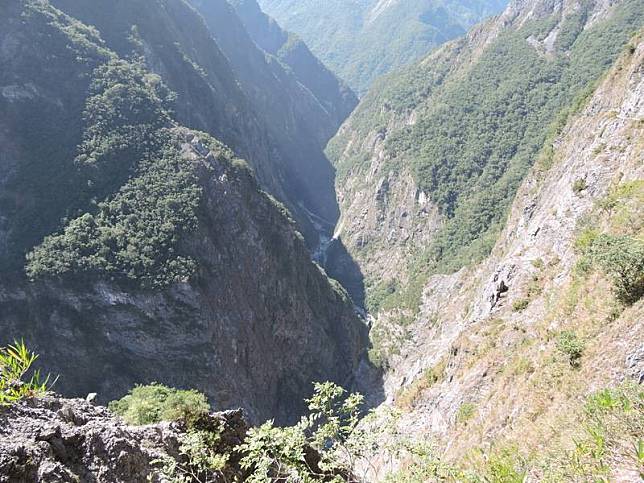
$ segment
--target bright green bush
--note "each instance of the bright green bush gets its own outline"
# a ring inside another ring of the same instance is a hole
[[[611,277],[617,298],[625,304],[633,304],[644,296],[644,239],[628,236],[615,236],[607,234],[597,235],[587,250],[587,256],[592,263],[598,266]]]
[[[527,462],[521,456],[515,448],[507,448],[501,451],[494,452],[488,456],[486,465],[483,471],[484,481],[488,481],[491,483],[525,483],[527,475]]]
[[[563,331],[558,336],[556,344],[558,350],[567,357],[571,366],[576,367],[580,364],[580,360],[584,351],[585,345],[577,336],[573,331]]]
[[[197,391],[193,390],[179,390],[156,383],[144,386],[137,386],[131,390],[129,394],[120,399],[109,404],[109,409],[126,420],[129,424],[140,425],[157,423],[161,421],[180,421],[186,423],[189,427],[202,416],[210,411],[210,407],[205,396]]]
[[[191,430],[183,437],[179,448],[180,460],[167,456],[156,462],[161,464],[161,471],[167,482],[176,483],[183,483],[228,481],[225,476],[224,471],[231,455],[220,449],[221,437],[221,425],[216,428],[208,430]],[[216,479],[210,478],[214,475]]]
[[[0,349],[0,406],[5,406],[13,404],[25,398],[32,397],[44,394],[48,389],[49,376],[43,379],[39,370],[35,370],[27,380],[25,378],[31,370],[33,364],[39,356],[31,351],[29,351],[23,341],[17,342]]]
[[[583,412],[580,416],[580,423],[581,434],[574,440],[574,450],[563,455],[569,458],[563,465],[555,465],[564,469],[558,481],[609,481],[617,463],[623,472],[626,468],[642,473],[644,458],[642,438],[644,431],[644,393],[637,381],[627,380],[618,386],[603,389],[588,396]],[[557,481],[553,477],[549,481]]]
[[[330,382],[316,383],[314,395],[307,401],[310,412],[309,416],[302,419],[300,423],[292,427],[278,428],[270,421],[257,428],[250,429],[245,442],[236,450],[242,454],[241,467],[251,472],[247,481],[257,483],[271,481],[346,481],[341,475],[348,475],[360,453],[352,448],[349,439],[356,431],[363,399],[359,394],[347,395],[344,389]],[[317,451],[320,456],[319,462],[311,459],[309,448]],[[332,475],[337,475],[338,479],[334,480]]]

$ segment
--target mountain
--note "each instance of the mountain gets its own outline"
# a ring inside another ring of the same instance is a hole
[[[602,477],[617,481],[636,481],[642,468],[626,449],[636,445],[641,432],[643,363],[641,346],[644,305],[643,188],[643,54],[644,11],[642,1],[592,2],[513,1],[500,16],[474,27],[466,36],[445,45],[411,67],[378,80],[326,150],[336,165],[341,217],[334,236],[345,245],[366,276],[366,304],[372,318],[370,359],[384,369],[385,402],[367,428],[383,434],[369,481],[413,481],[525,481],[582,481]],[[401,454],[386,450],[391,440],[403,441]]]
[[[464,34],[472,25],[486,17],[500,12],[507,3],[503,0],[450,1],[424,0],[330,0],[322,2],[311,0],[260,0],[261,8],[286,29],[299,35],[319,58],[358,92],[364,95],[372,82],[379,76],[415,61],[442,43]]]
[[[433,441],[436,448],[410,465],[402,457],[398,479],[443,465],[441,471],[464,471],[492,481],[501,473],[534,481],[585,481],[601,477],[614,481],[637,481],[642,470],[634,451],[642,433],[644,364],[642,347],[644,311],[644,196],[643,95],[644,31],[639,31],[576,113],[572,114],[548,144],[552,149],[552,163],[533,167],[521,185],[509,211],[508,220],[489,258],[451,275],[434,275],[425,287],[420,315],[407,328],[386,380],[388,403],[402,411],[395,428],[412,441]]]
[[[421,292],[431,274],[453,272],[487,257],[504,226],[510,206],[523,179],[538,159],[547,164],[552,150],[546,146],[570,114],[580,106],[644,20],[640,0],[626,0],[607,7],[604,3],[513,2],[500,17],[479,25],[467,35],[430,54],[417,65],[378,81],[326,149],[336,165],[337,188],[342,214],[335,232],[364,272],[367,288],[367,305],[375,314],[381,309],[400,307],[413,312],[419,307]]]
[[[210,133],[232,148],[252,166],[262,186],[287,205],[298,222],[309,246],[314,247],[318,244],[318,232],[328,230],[338,217],[338,211],[333,186],[333,171],[322,149],[355,104],[355,96],[337,81],[325,91],[326,97],[318,99],[314,90],[302,83],[288,66],[263,50],[254,42],[231,6],[224,0],[214,0],[161,2],[153,8],[144,0],[91,4],[76,0],[55,0],[52,4],[100,31],[108,47],[123,57],[134,55],[142,56],[150,70],[162,76],[170,89],[177,93],[176,113],[178,121],[188,127]]]
[[[513,0],[501,15],[487,20],[406,68],[379,78],[322,152],[322,147],[352,101],[344,87],[301,43],[260,12],[254,1],[138,0],[94,4],[77,0],[11,0],[0,5],[0,464],[0,479],[55,481],[92,480],[271,481],[639,481],[643,475],[644,392],[644,5],[642,0]],[[35,366],[59,376],[53,389],[86,401],[49,394],[30,367],[34,357],[19,338],[40,355]]]
[[[0,344],[22,336],[38,351],[49,370],[61,376],[56,390],[75,396],[97,391],[104,402],[121,396],[135,384],[155,381],[203,390],[217,409],[244,406],[252,420],[297,418],[313,381],[331,380],[350,385],[366,344],[366,329],[344,290],[311,261],[310,251],[286,207],[267,192],[272,186],[284,190],[292,186],[283,179],[260,177],[263,162],[271,163],[271,174],[285,173],[288,169],[253,105],[248,83],[218,47],[203,17],[182,0],[163,1],[151,10],[148,2],[124,2],[88,6],[85,2],[54,2],[68,12],[95,19],[91,27],[44,1],[13,0],[2,5],[0,20],[0,129],[3,145],[0,167],[0,256],[3,276],[0,285]],[[213,136],[227,137],[238,150],[256,156],[253,170]],[[271,62],[292,88],[293,77],[273,59],[256,65],[259,79]],[[183,125],[182,121],[210,132],[201,132]]]
[[[262,11],[256,0],[232,0],[228,3],[234,6],[239,17],[243,22],[246,29],[258,46],[268,53],[276,57],[290,68],[301,84],[308,88],[337,122],[336,129],[346,119],[357,104],[357,100],[351,90],[330,71],[312,54],[307,45],[294,34],[283,30],[276,22]]]

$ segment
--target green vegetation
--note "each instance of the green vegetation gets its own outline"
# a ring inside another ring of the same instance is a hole
[[[597,480],[610,476],[611,460],[617,451],[627,459],[640,466],[640,474],[642,470],[639,449],[644,428],[644,392],[634,383],[629,381],[615,388],[605,388],[589,396],[585,404],[582,420],[585,426],[585,430],[582,438],[575,442],[575,447],[570,459],[569,472],[578,477]]]
[[[76,162],[86,176],[95,198],[102,198],[120,186],[133,172],[141,161],[152,158],[160,149],[163,143],[163,133],[162,128],[169,127],[171,123],[168,111],[175,96],[164,85],[159,77],[146,72],[142,65],[118,60],[113,60],[95,69],[90,87],[90,95],[86,101],[83,117],[85,127]]]
[[[6,252],[0,253],[0,271],[17,271],[23,269],[25,253],[41,241],[44,236],[59,228],[61,219],[73,215],[86,200],[78,197],[86,185],[73,162],[77,145],[81,140],[83,108],[93,70],[114,57],[103,45],[96,30],[66,16],[46,2],[13,2],[9,10],[19,9],[23,12],[19,23],[26,22],[30,37],[24,39],[22,53],[2,68],[0,85],[21,84],[42,86],[40,95],[17,102],[9,102],[0,97],[0,108],[12,138],[9,148],[13,145],[20,161],[0,192],[0,206],[9,230]],[[7,18],[3,18],[3,28],[9,29],[8,36],[12,35],[9,19],[16,13],[12,12]],[[56,52],[54,62],[46,55]]]
[[[386,370],[390,365],[391,358],[400,353],[401,348],[411,335],[407,327],[413,319],[407,314],[401,311],[390,314],[390,318],[384,323],[375,324],[370,333],[370,339],[372,343],[372,347],[368,353],[370,362],[375,366]]]
[[[575,419],[565,429],[569,432],[561,443],[554,443],[546,449],[531,451],[520,442],[516,444],[501,444],[488,450],[478,450],[455,466],[461,470],[451,469],[455,481],[506,483],[522,483],[527,479],[554,483],[564,481],[611,481],[616,464],[642,473],[641,449],[644,426],[644,394],[638,384],[631,380],[616,387],[603,389],[588,396],[583,407],[575,412]],[[417,479],[404,481],[418,482],[427,480]]]
[[[366,0],[358,2],[336,1],[321,2],[314,0],[258,0],[263,9],[283,27],[299,35],[319,58],[358,92],[364,94],[374,80],[379,76],[413,62],[440,44],[465,33],[468,28],[485,17],[498,13],[505,5],[504,0],[485,0],[474,4],[463,2],[455,4],[445,1],[407,0],[384,5],[376,0]]]
[[[404,455],[407,461],[403,468],[398,471],[386,475],[385,483],[422,483],[432,481],[468,481],[467,475],[452,465],[442,461],[437,455],[437,451],[435,447],[425,441],[421,442],[412,441],[407,443],[403,441],[394,446],[399,455]]]
[[[264,482],[271,478],[311,481],[326,481],[331,478],[350,474],[358,454],[350,446],[349,439],[356,431],[363,399],[359,394],[346,395],[345,390],[335,384],[328,383],[316,383],[314,395],[307,402],[311,414],[296,426],[285,428],[276,428],[271,421],[250,431],[246,440],[237,450],[243,455],[241,462],[242,468],[250,470],[251,474],[247,481],[254,482]],[[307,446],[319,452],[321,458],[317,464],[307,457]]]
[[[172,483],[206,483],[219,480],[213,477],[226,481],[224,470],[229,459],[230,455],[220,449],[221,439],[221,425],[207,430],[192,430],[187,433],[182,440],[179,448],[180,462],[176,459],[168,456],[157,461],[162,465],[161,471],[166,480]]]
[[[644,16],[636,1],[627,1],[609,18],[582,32],[576,27],[565,45],[559,45],[554,59],[541,55],[524,39],[538,33],[544,21],[528,24],[517,31],[503,34],[462,77],[448,84],[433,97],[433,101],[422,114],[416,124],[389,136],[388,150],[393,159],[409,159],[418,184],[439,206],[449,220],[426,255],[429,267],[438,272],[455,270],[487,255],[505,221],[507,211],[519,185],[536,159],[545,141],[549,125],[559,113],[570,108],[577,95],[583,92],[611,65],[636,28],[644,22]],[[583,4],[578,15],[582,16],[588,6]],[[575,24],[568,18],[564,25]]]
[[[585,179],[584,178],[580,178],[576,180],[575,181],[572,186],[573,191],[577,194],[581,193],[583,191],[587,188],[587,183]]]
[[[415,483],[424,481],[521,482],[530,474],[540,481],[603,481],[611,475],[612,465],[617,461],[630,461],[629,465],[643,470],[644,393],[636,382],[628,381],[616,387],[606,388],[589,395],[564,440],[569,440],[571,450],[563,450],[554,446],[538,452],[526,452],[520,446],[508,445],[477,451],[470,457],[447,464],[438,456],[439,452],[430,442],[410,440],[398,431],[399,412],[387,408],[371,412],[362,420],[360,410],[363,400],[359,394],[348,394],[341,387],[329,382],[316,384],[313,396],[307,401],[310,413],[294,426],[276,427],[271,421],[250,430],[243,442],[233,447],[222,439],[223,425],[201,417],[210,410],[204,396],[196,391],[182,391],[155,384],[137,387],[121,400],[112,402],[109,408],[131,424],[148,424],[163,421],[181,421],[188,431],[180,438],[179,458],[169,456],[156,461],[165,478],[172,482],[210,481],[219,477],[235,482],[243,474],[243,481],[258,482],[279,481],[364,481],[364,476],[351,473],[356,468],[370,469],[372,457],[395,457],[404,463],[399,470],[386,476],[385,481]],[[20,341],[0,351],[0,402],[5,406],[26,397],[37,396],[46,392],[46,383],[39,382],[37,374],[21,385],[14,383],[21,380],[37,357]],[[456,422],[465,425],[476,414],[476,405],[467,401],[458,408]],[[18,396],[8,399],[5,395],[10,387],[24,388]],[[439,381],[438,369],[431,369],[426,377],[432,383]]]
[[[23,399],[42,395],[48,390],[49,376],[42,378],[39,370],[32,370],[32,365],[37,360],[38,355],[30,351],[26,346],[23,341],[17,341],[10,345],[0,348],[0,407],[13,404]],[[31,371],[31,376],[26,379],[25,378]]]
[[[307,401],[310,414],[293,427],[276,427],[271,420],[249,431],[243,443],[229,452],[222,452],[218,449],[221,437],[221,427],[207,429],[192,427],[182,441],[181,454],[186,458],[181,463],[171,459],[162,460],[164,474],[172,481],[209,481],[212,475],[220,475],[227,461],[233,458],[237,459],[244,474],[244,481],[262,483],[270,481],[304,481],[311,482],[334,481],[346,481],[351,469],[364,448],[350,438],[356,435],[362,401],[362,396],[355,394],[347,395],[345,390],[334,383],[316,383],[313,396]]]
[[[130,424],[137,425],[153,424],[163,421],[181,421],[190,426],[210,410],[206,397],[202,394],[194,390],[178,390],[156,383],[144,386],[137,386],[121,399],[110,403],[108,408]]]
[[[585,345],[573,331],[562,331],[557,338],[556,347],[562,354],[566,356],[571,366],[576,367],[580,366],[580,360],[584,352]]]
[[[28,255],[26,272],[30,278],[85,273],[105,273],[149,287],[161,287],[174,282],[187,280],[196,269],[196,262],[180,253],[177,246],[183,235],[195,229],[201,194],[192,162],[183,158],[180,152],[181,139],[170,128],[170,120],[165,106],[173,96],[162,86],[158,77],[147,74],[139,65],[116,60],[98,67],[93,73],[92,94],[87,101],[85,111],[86,129],[76,162],[88,183],[87,197],[95,208],[71,220],[61,233],[49,236]],[[95,201],[108,195],[107,199],[100,202]]]
[[[349,173],[359,177],[371,159],[354,140],[380,133],[385,136],[387,171],[411,171],[420,187],[439,207],[446,220],[430,246],[417,249],[409,259],[405,284],[388,293],[381,291],[369,296],[380,309],[403,301],[417,307],[420,293],[415,287],[422,286],[430,274],[452,272],[481,260],[489,254],[505,224],[509,208],[522,181],[535,163],[542,172],[555,162],[553,143],[571,117],[584,107],[605,71],[609,68],[644,21],[641,5],[637,0],[627,0],[587,28],[582,28],[593,5],[582,1],[578,10],[525,22],[518,30],[506,30],[474,60],[454,67],[454,55],[467,58],[467,49],[462,41],[431,54],[424,62],[377,83],[352,116],[350,132],[341,132],[328,146],[328,154],[336,162],[339,183],[343,183]],[[552,51],[546,55],[530,42],[544,40],[558,22],[560,31]],[[407,122],[406,116],[414,109],[415,123]],[[406,127],[392,129],[392,118]],[[583,188],[581,182],[576,184],[578,191]]]
[[[644,205],[644,182],[638,180],[619,184],[613,187],[605,197],[596,202],[595,210],[582,223],[574,245],[580,256],[577,266],[578,272],[585,273],[593,269],[599,269],[611,279],[617,300],[624,305],[632,305],[644,296],[644,221],[642,209]]]
[[[592,264],[596,265],[609,275],[612,281],[617,298],[625,304],[633,304],[644,296],[644,239],[628,236],[615,236],[607,234],[603,234],[595,237],[586,252],[587,260]]]
[[[197,267],[195,261],[178,253],[176,247],[183,234],[195,229],[197,224],[197,209],[199,205],[201,190],[196,183],[196,177],[190,161],[183,158],[175,146],[168,145],[160,157],[143,164],[140,175],[129,180],[112,199],[98,204],[98,214],[87,213],[71,221],[62,233],[50,236],[28,256],[27,274],[32,278],[56,275],[91,273],[107,273],[151,287],[160,287],[174,282],[187,280]]]
[[[395,400],[395,405],[400,409],[410,411],[416,404],[416,403],[425,391],[443,380],[447,364],[446,359],[441,359],[437,364],[425,370],[421,376],[411,384],[403,389],[397,396]]]
[[[462,424],[466,423],[473,418],[476,412],[476,404],[469,402],[465,402],[460,405],[458,410],[456,414],[456,419],[457,423]]]
[[[15,129],[21,162],[0,196],[0,206],[8,218],[8,245],[0,264],[2,270],[20,270],[27,256],[26,273],[32,279],[56,276],[108,274],[113,278],[130,281],[145,287],[159,287],[189,278],[195,272],[196,262],[181,252],[180,242],[184,236],[196,228],[201,193],[192,164],[181,157],[179,136],[174,133],[170,112],[174,97],[157,76],[149,73],[139,61],[120,60],[106,48],[96,29],[88,27],[55,9],[47,2],[26,2],[23,17],[32,35],[24,53],[11,65],[11,74],[51,88],[47,95],[58,100],[49,104],[39,97],[32,102],[11,103],[7,106],[9,123]],[[43,62],[43,53],[55,56],[56,62]]]
[[[521,299],[516,299],[512,304],[512,308],[514,312],[520,312],[526,309],[529,305],[530,301],[526,298],[519,298]]]

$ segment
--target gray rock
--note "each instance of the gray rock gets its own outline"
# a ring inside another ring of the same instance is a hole
[[[37,399],[27,400],[13,407],[0,410],[0,483],[53,482],[103,482],[108,483],[162,481],[158,460],[165,457],[178,458],[180,441],[184,430],[180,424],[172,423],[135,427],[126,424],[103,407],[95,406],[81,399],[65,400],[53,395]],[[211,414],[198,424],[208,425],[220,424],[223,429],[221,440],[221,451],[229,451],[243,440],[248,429],[242,410]],[[231,466],[223,471],[230,476],[238,469]]]

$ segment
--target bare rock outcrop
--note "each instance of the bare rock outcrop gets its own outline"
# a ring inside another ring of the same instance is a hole
[[[144,426],[130,426],[103,407],[93,405],[83,399],[64,399],[54,395],[49,395],[42,398],[26,400],[10,408],[0,409],[0,482],[6,483],[51,482],[102,482],[106,483],[164,481],[159,460],[169,458],[181,461],[179,449],[185,430],[179,423],[162,423]],[[208,414],[207,419],[221,428],[221,438],[222,450],[231,450],[242,442],[248,429],[242,410]],[[238,470],[231,465],[223,470],[231,474]]]

